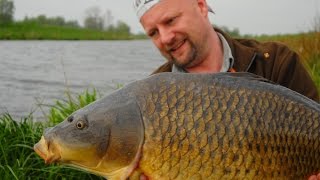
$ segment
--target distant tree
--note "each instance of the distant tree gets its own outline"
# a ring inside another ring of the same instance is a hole
[[[29,22],[36,23],[42,25],[52,25],[57,26],[74,27],[78,28],[80,27],[77,21],[73,20],[74,21],[65,21],[65,19],[64,18],[60,16],[54,17],[47,17],[44,15],[40,15],[34,18],[31,18],[26,16],[23,21],[24,22]]]
[[[108,25],[109,26],[105,29],[107,30],[105,31],[114,32],[116,31],[116,27],[112,24]]]
[[[232,29],[232,30],[225,26],[220,26],[222,27],[217,27],[227,33],[231,36],[236,38],[241,36],[240,33],[239,29],[237,28]]]
[[[103,28],[108,29],[112,26],[113,26],[113,20],[114,18],[111,11],[108,9],[107,9],[104,16],[105,21],[104,24],[105,27]]]
[[[65,19],[63,17],[57,16],[59,17],[56,17],[48,19],[50,23],[49,24],[60,26],[64,26],[65,24]]]
[[[113,24],[113,20],[114,18],[110,10],[106,10],[106,11],[103,15],[101,12],[100,8],[95,6],[87,9],[85,13],[86,13],[86,15],[84,21],[84,27],[89,29],[102,30],[110,32],[118,32],[124,35],[129,35],[130,33],[130,26],[125,23],[126,22],[121,21],[117,21],[117,24],[115,25]]]
[[[117,24],[116,28],[114,29],[118,32],[120,32],[124,34],[130,34],[130,28],[126,23],[122,21],[118,21]]]
[[[313,31],[318,33],[319,31],[320,33],[320,14],[317,13],[313,20]]]
[[[35,19],[36,21],[37,22],[40,24],[47,24],[47,17],[44,15],[40,15]]]
[[[11,23],[13,21],[14,11],[15,9],[14,4],[12,0],[0,0],[0,24],[1,24]]]
[[[102,15],[101,16],[101,11],[99,7],[95,6],[90,8],[89,7],[86,11],[86,14],[84,22],[84,27],[89,29],[102,30],[103,30],[104,26],[104,19]]]
[[[69,27],[73,27],[80,28],[80,26],[78,22],[79,21],[73,20],[69,21],[68,20],[65,24],[65,26]]]

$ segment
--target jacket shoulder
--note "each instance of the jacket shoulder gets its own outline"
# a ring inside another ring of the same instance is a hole
[[[256,49],[257,52],[262,52],[260,53],[267,52],[281,52],[286,51],[294,53],[296,53],[290,49],[287,45],[281,42],[275,41],[259,41],[252,39],[234,39],[237,41],[241,44],[248,47]]]

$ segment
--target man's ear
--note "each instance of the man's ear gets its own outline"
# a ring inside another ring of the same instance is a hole
[[[201,13],[204,17],[207,17],[208,15],[208,6],[206,0],[197,0],[197,3]]]

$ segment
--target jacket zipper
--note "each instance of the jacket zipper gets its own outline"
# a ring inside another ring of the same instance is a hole
[[[248,72],[251,66],[257,55],[257,53],[255,52],[246,70],[244,71],[247,72]]]

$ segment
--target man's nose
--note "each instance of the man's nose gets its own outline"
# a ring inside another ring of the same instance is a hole
[[[160,34],[161,42],[164,44],[169,44],[173,43],[174,38],[175,34],[173,31],[168,28],[163,28],[161,29],[160,30]]]

